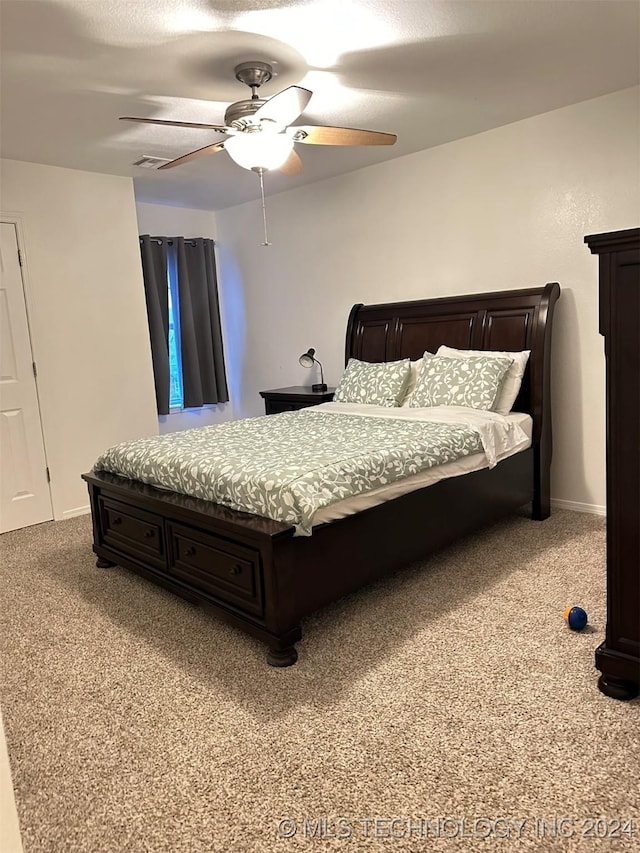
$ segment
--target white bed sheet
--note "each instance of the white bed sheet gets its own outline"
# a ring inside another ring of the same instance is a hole
[[[505,416],[458,407],[433,407],[428,414],[429,418],[442,422],[475,424],[481,433],[486,452],[474,454],[421,472],[383,487],[339,501],[320,510],[314,515],[313,526],[343,518],[445,479],[492,467],[500,461],[531,446],[532,417],[524,413],[511,413]],[[426,410],[406,407],[388,408],[366,405],[334,403],[326,403],[314,408],[329,412],[355,415],[424,420]],[[495,432],[482,428],[489,420],[497,424],[504,422],[506,426],[497,442]]]

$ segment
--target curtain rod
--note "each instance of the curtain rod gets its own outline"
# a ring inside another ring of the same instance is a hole
[[[157,243],[161,246],[165,241],[169,245],[173,245],[174,241],[173,239],[164,238],[158,237],[149,237],[150,240]],[[210,239],[208,238],[185,238],[184,242],[187,245],[196,246],[196,239]],[[138,240],[142,241],[142,236],[140,236]]]

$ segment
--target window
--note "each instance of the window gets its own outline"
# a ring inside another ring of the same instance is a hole
[[[167,282],[168,286],[168,310],[169,328],[168,337],[170,384],[170,393],[169,404],[170,408],[183,408],[183,394],[182,371],[180,356],[179,317],[178,310],[177,283],[173,264],[168,264]]]

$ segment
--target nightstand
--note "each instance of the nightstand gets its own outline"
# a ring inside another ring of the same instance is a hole
[[[325,392],[313,392],[310,387],[302,386],[292,386],[283,388],[261,391],[260,395],[264,398],[266,415],[300,409],[332,401],[335,389],[331,387]]]

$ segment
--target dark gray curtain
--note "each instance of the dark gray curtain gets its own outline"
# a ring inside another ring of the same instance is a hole
[[[167,240],[144,235],[140,239],[141,254],[153,365],[158,414],[169,414],[170,378],[168,342],[169,321],[168,316],[167,255]]]
[[[184,408],[229,401],[225,370],[213,240],[200,238],[194,239],[175,237],[168,244],[169,264],[175,264],[178,291]]]
[[[142,234],[140,241],[142,262],[158,411],[159,414],[169,414],[170,391],[168,291],[168,268],[171,267],[177,286],[178,298],[174,310],[179,319],[183,394],[183,407],[188,408],[229,401],[225,370],[213,239],[194,239],[158,237]]]

